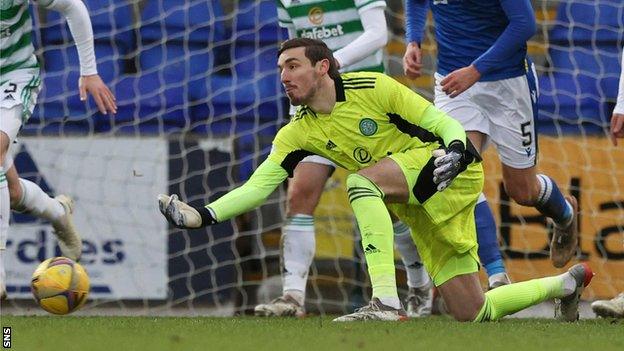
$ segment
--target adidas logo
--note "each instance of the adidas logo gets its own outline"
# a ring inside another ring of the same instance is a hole
[[[369,244],[368,244],[364,250],[365,254],[369,254],[378,253],[381,251],[374,246],[375,245]]]
[[[4,99],[7,100],[15,100],[13,96],[11,95],[13,94],[10,94],[6,95]]]
[[[329,139],[326,145],[326,149],[328,150],[331,150],[335,148],[337,145],[330,140]]]

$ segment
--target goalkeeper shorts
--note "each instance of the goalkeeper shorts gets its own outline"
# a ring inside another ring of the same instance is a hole
[[[394,154],[390,156],[401,168],[406,178],[410,191],[410,197],[408,203],[386,205],[390,210],[411,228],[413,238],[426,268],[436,284],[442,284],[441,279],[435,280],[449,260],[455,260],[464,255],[470,255],[475,262],[479,262],[477,252],[476,227],[474,215],[474,209],[483,187],[483,171],[481,163],[473,163],[456,177],[448,188],[441,192],[436,192],[422,203],[417,200],[415,193],[422,184],[418,184],[419,175],[429,161],[423,155],[423,149],[415,149],[400,153]]]

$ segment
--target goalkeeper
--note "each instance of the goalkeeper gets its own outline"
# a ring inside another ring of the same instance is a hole
[[[308,4],[291,1],[276,0],[279,25],[288,29],[289,37],[321,38],[334,53],[337,65],[342,72],[369,71],[384,72],[382,48],[387,44],[388,33],[384,11],[387,2],[380,0],[323,0]],[[300,161],[288,183],[287,205],[287,217],[282,230],[280,257],[280,265],[283,284],[282,295],[269,302],[255,306],[254,311],[256,315],[269,316],[301,316],[305,314],[305,296],[308,273],[314,257],[315,245],[315,227],[313,215],[324,189],[325,184],[336,167],[331,161],[318,155],[311,155]],[[411,297],[419,286],[429,286],[429,277],[422,267],[408,227],[398,220],[393,224],[395,243],[405,267],[410,294]],[[413,316],[430,314],[429,306],[414,306],[415,295],[412,299],[408,298],[408,314]]]
[[[397,295],[393,250],[393,235],[389,209],[410,226],[423,261],[445,301],[450,314],[460,321],[484,321],[497,319],[548,299],[562,298],[562,312],[577,318],[580,294],[592,277],[591,269],[585,264],[575,265],[565,274],[508,285],[483,293],[478,278],[479,265],[475,229],[474,208],[483,185],[483,174],[479,155],[469,142],[461,125],[408,88],[381,73],[338,73],[331,51],[319,40],[298,38],[282,43],[278,61],[283,85],[292,104],[299,107],[289,124],[278,132],[268,159],[262,163],[245,184],[204,207],[192,207],[179,200],[176,195],[158,195],[160,210],[170,223],[181,228],[198,228],[226,220],[259,206],[276,187],[289,176],[302,158],[312,154],[322,155],[354,173],[347,178],[347,192],[362,235],[362,242],[373,290],[370,304],[349,315],[339,317],[334,321],[377,320],[399,320],[407,318]]]
[[[2,16],[0,20],[0,50],[2,54],[0,58],[0,143],[0,285],[2,297],[5,297],[4,267],[3,258],[8,232],[8,222],[10,209],[26,212],[49,220],[53,225],[63,255],[75,260],[79,259],[82,251],[82,241],[72,222],[72,201],[69,197],[61,195],[54,199],[45,194],[39,186],[27,180],[19,178],[9,150],[23,124],[32,113],[40,87],[40,70],[31,40],[32,25],[27,0],[1,1]],[[97,74],[93,43],[93,34],[88,12],[81,0],[40,0],[33,3],[46,8],[58,11],[66,17],[78,51],[81,75],[79,82],[81,100],[85,100],[88,93],[92,94],[101,113],[116,112],[115,98]]]

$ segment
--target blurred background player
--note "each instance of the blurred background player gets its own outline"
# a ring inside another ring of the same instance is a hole
[[[612,114],[610,128],[610,135],[613,145],[617,146],[617,138],[624,138],[624,54],[622,54],[622,68],[620,73],[618,94],[617,98],[617,102]],[[624,318],[624,292],[609,300],[600,300],[594,301],[591,305],[592,309],[598,316],[607,317]]]
[[[50,221],[54,228],[63,255],[75,260],[80,258],[82,247],[81,239],[72,222],[72,201],[68,196],[60,195],[52,199],[37,185],[27,180],[19,178],[14,166],[9,150],[23,124],[31,115],[40,89],[40,67],[36,57],[31,39],[32,26],[28,0],[2,1],[2,16],[0,24],[0,49],[3,53],[0,57],[0,122],[0,282],[3,298],[6,294],[5,285],[4,254],[8,232],[10,209],[31,214]],[[115,97],[102,81],[97,72],[91,23],[88,11],[81,0],[39,0],[32,3],[62,13],[67,21],[78,51],[81,76],[78,83],[81,100],[86,100],[88,92],[92,95],[101,113],[116,112]]]
[[[422,66],[420,45],[426,20],[427,8],[431,7],[435,24],[435,33],[438,49],[435,95],[435,105],[462,123],[475,147],[481,152],[485,151],[490,141],[494,143],[502,163],[504,184],[507,194],[522,206],[532,206],[555,222],[550,254],[555,267],[563,267],[576,251],[578,239],[576,216],[577,204],[575,197],[564,197],[555,182],[550,177],[537,173],[537,137],[535,126],[538,93],[534,67],[526,55],[526,42],[536,31],[535,16],[529,0],[491,0],[476,2],[417,0],[406,0],[407,48],[404,57],[404,71],[408,77],[415,78],[421,75]],[[490,288],[509,283],[497,244],[495,220],[485,198],[482,194],[475,212],[480,259],[488,272]]]
[[[361,71],[370,71],[383,72],[383,48],[387,42],[388,33],[384,11],[386,4],[384,0],[351,0],[304,2],[286,0],[277,2],[279,25],[287,28],[290,38],[302,37],[323,40],[333,52],[338,65],[342,72]],[[315,254],[315,233],[313,213],[318,204],[326,182],[336,167],[334,163],[322,157],[314,155],[305,158],[296,168],[293,176],[289,181],[287,195],[287,220],[282,230],[281,251],[283,295],[265,304],[261,304],[255,307],[255,314],[266,316],[302,316],[305,312],[304,305],[308,273]],[[429,278],[426,271],[416,269],[422,266],[408,227],[399,221],[394,226],[395,242],[407,271],[408,285],[411,289],[429,284]],[[427,303],[418,308],[407,307],[411,315],[429,314],[431,304]]]

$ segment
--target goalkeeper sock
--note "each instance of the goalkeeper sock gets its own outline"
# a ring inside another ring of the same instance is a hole
[[[573,219],[573,208],[564,197],[555,182],[549,177],[542,174],[538,174],[537,177],[540,185],[540,189],[537,201],[536,209],[545,216],[552,218],[557,225],[563,227],[567,227]]]
[[[66,213],[61,203],[47,195],[38,185],[28,180],[20,178],[19,180],[22,191],[22,196],[19,202],[13,209],[19,212],[24,212],[48,220],[52,222],[56,221]]]
[[[561,275],[531,280],[507,285],[496,288],[485,293],[485,297],[484,304],[474,321],[479,322],[496,320],[504,316],[512,314],[534,305],[550,299],[563,297],[568,295],[575,290],[576,283],[571,275],[567,272]]]
[[[478,253],[480,260],[486,271],[488,276],[506,272],[499,248],[495,220],[488,203],[483,193],[481,193],[477,202],[475,209],[475,217],[478,246]]]
[[[378,298],[382,301],[390,301],[385,298],[398,298],[395,276],[392,224],[392,222],[388,211],[383,201],[384,194],[375,184],[365,177],[358,174],[350,174],[346,181],[349,200],[355,215],[362,238],[362,243],[372,287],[372,296]]]
[[[305,298],[305,293],[308,275],[315,251],[315,235],[314,220],[313,216],[300,214],[295,214],[294,216],[287,218],[286,223],[283,228],[281,242],[283,291],[285,295],[287,293],[303,305]]]
[[[399,252],[406,271],[408,288],[419,288],[429,284],[431,279],[423,265],[415,244],[411,235],[410,228],[402,222],[398,221],[393,224],[394,238],[396,247]]]

